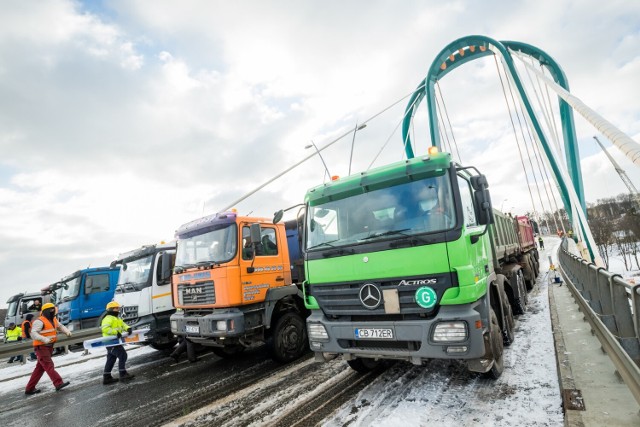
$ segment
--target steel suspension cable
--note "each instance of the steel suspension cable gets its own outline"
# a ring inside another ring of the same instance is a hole
[[[381,148],[376,155],[366,170],[369,170],[373,165],[392,138],[395,134],[395,133],[402,123],[408,112],[412,110],[412,119],[415,114],[413,111],[413,107],[417,101],[417,97],[412,103],[409,108],[407,108],[405,112],[396,126]],[[405,148],[408,141],[407,137],[403,142],[403,154]],[[424,87],[424,85],[417,87],[416,91]],[[413,126],[413,119],[412,121],[412,128]],[[403,99],[407,97],[405,96]],[[394,105],[398,103],[396,102]]]
[[[461,164],[463,163],[461,158],[456,139],[454,134],[453,129],[448,113],[442,92],[439,83],[439,81],[436,82],[437,89],[441,99],[444,111],[451,133],[452,138],[458,157],[458,159]]]
[[[516,103],[515,97],[513,93],[512,87],[512,83],[506,70],[504,70],[507,81],[510,94],[522,136],[523,142],[531,168],[532,174],[540,202],[542,210],[543,218],[545,211],[545,207],[540,191],[540,189],[535,171],[529,150],[524,133],[523,129],[524,127],[520,118],[520,114],[522,107],[521,103]],[[543,221],[547,223],[547,229],[549,226],[548,222],[545,217]],[[521,113],[524,119],[524,112]],[[517,107],[520,106],[520,109]]]
[[[552,135],[556,147],[559,150],[560,145],[558,140],[557,129],[554,118],[553,109],[550,100],[548,105],[545,101],[543,104],[542,100],[547,100],[543,97],[539,97],[529,70],[525,68],[530,82],[533,88],[538,104],[544,115],[548,130]],[[544,189],[550,208],[556,231],[560,229],[556,220],[556,213],[559,215],[556,202],[556,212],[553,211],[552,201],[547,186],[547,181],[551,186],[546,168],[541,165],[540,159],[538,156],[539,150],[535,141],[528,126],[526,126],[527,132],[529,137],[528,141],[532,146],[532,150],[535,156]],[[535,78],[541,94],[544,92],[539,78]],[[564,230],[564,225],[560,217],[559,219],[563,230]],[[546,182],[541,172],[544,171],[546,178]],[[522,112],[523,116],[525,114],[523,110]],[[533,62],[533,58],[529,59]],[[554,196],[554,203],[555,201],[555,194]]]
[[[548,174],[547,164],[542,161],[542,155],[540,152],[540,148],[533,137],[531,130],[529,126],[525,126],[529,139],[529,140],[532,145],[532,150],[534,153],[539,170],[544,171],[546,179],[546,183],[543,178],[544,189],[551,208],[551,199],[549,196],[549,192],[547,189],[547,183],[549,186],[553,199],[555,207],[555,211],[552,211],[552,216],[556,230],[559,230],[557,221],[556,220],[556,213],[560,222],[561,226],[564,232],[564,225],[560,217],[560,215],[557,202],[555,198],[555,194],[552,189],[551,185],[551,181]]]
[[[440,127],[442,130],[440,134],[444,133],[445,139],[444,139],[443,140],[441,136],[442,143],[445,150],[453,154],[451,151],[451,143],[450,143],[445,122],[444,121],[444,115],[442,114],[437,114],[439,120],[441,125]],[[442,112],[442,107],[441,109],[440,103],[438,99],[438,96],[435,96],[436,103],[436,107],[438,111]],[[448,148],[445,142],[445,140],[448,145]]]
[[[277,174],[254,189],[234,201],[230,204],[217,212],[222,212],[230,209],[248,198],[268,185],[313,157],[317,155],[321,152],[352,133],[354,131],[350,129],[350,130],[344,133],[321,147],[318,147],[316,151],[289,167]],[[415,91],[415,90],[410,93],[402,97],[384,109],[363,121],[361,125],[365,125],[385,112],[412,95]]]
[[[530,82],[537,101],[543,114],[548,130],[552,137],[552,139],[558,153],[562,154],[562,148],[556,134],[553,132],[553,128],[552,121],[547,115],[546,106],[544,107],[534,83],[530,72],[528,67],[524,67]],[[542,89],[540,85],[540,80],[541,79],[537,78],[538,86],[542,93]],[[533,58],[530,58],[532,62],[533,65]]]
[[[536,209],[531,189],[531,185],[528,177],[526,168],[523,157],[521,148],[519,143],[516,129],[512,114],[510,105],[507,97],[503,79],[502,74],[498,65],[497,59],[495,54],[493,54],[494,60],[499,77],[505,101],[510,119],[516,142],[527,185],[533,210],[534,210],[534,216],[538,216]]]

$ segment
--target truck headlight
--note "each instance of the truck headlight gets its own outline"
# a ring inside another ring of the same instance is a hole
[[[316,340],[317,341],[328,341],[329,337],[326,329],[323,324],[315,323],[308,323],[308,332],[309,340],[312,341]]]
[[[177,322],[176,320],[172,320],[170,321],[171,327],[171,331],[175,333],[179,332],[178,331]]]
[[[225,320],[220,320],[216,322],[216,329],[220,331],[226,331],[227,329],[227,321]]]
[[[453,322],[441,322],[437,323],[433,331],[432,338],[433,342],[462,342],[468,340],[468,331],[466,322],[460,321],[455,321]]]

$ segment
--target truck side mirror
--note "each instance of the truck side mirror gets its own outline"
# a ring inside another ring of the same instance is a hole
[[[159,273],[158,280],[158,284],[162,284],[166,283],[170,280],[172,272],[171,263],[172,265],[172,254],[166,252],[161,254],[159,261],[158,272]]]
[[[273,224],[275,224],[281,221],[283,217],[284,213],[284,210],[280,210],[274,213]]]
[[[256,244],[261,243],[261,228],[260,224],[256,223],[250,225],[250,243],[252,244]]]
[[[492,205],[488,188],[488,183],[484,175],[480,175],[471,177],[471,184],[474,189],[474,204],[479,225],[488,225],[493,223]]]

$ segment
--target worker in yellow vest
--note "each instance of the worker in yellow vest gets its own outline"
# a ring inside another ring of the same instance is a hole
[[[12,321],[5,332],[5,342],[9,343],[14,342],[20,341],[22,332],[21,328],[16,326]],[[11,356],[7,363],[12,363],[16,361],[22,362],[22,354],[17,356]]]
[[[103,385],[112,384],[121,380],[129,380],[134,378],[134,375],[127,373],[125,365],[128,356],[126,351],[122,345],[116,345],[107,347],[107,358],[103,374]],[[101,323],[102,332],[103,336],[113,336],[121,339],[123,333],[132,331],[131,329],[119,316],[120,303],[112,301],[106,305],[107,314],[103,319]],[[115,378],[110,374],[115,364],[116,358],[118,362],[119,378]]]
[[[47,303],[42,306],[40,317],[33,322],[31,330],[31,335],[35,352],[37,356],[37,363],[28,383],[25,390],[25,395],[31,395],[41,392],[36,387],[43,374],[47,373],[57,391],[69,385],[70,381],[64,381],[56,371],[51,357],[53,352],[54,345],[57,340],[57,332],[60,331],[69,337],[73,334],[55,318],[56,307],[51,303]]]

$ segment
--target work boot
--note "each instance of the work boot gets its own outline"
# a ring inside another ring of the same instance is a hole
[[[117,378],[115,378],[111,375],[104,375],[103,378],[103,385],[107,385],[115,383],[119,381],[119,379]]]
[[[55,387],[56,391],[58,391],[69,385],[71,383],[68,381],[66,381],[61,384]]]
[[[121,380],[130,380],[134,378],[136,376],[131,374],[130,374],[127,372],[122,372],[124,373],[120,373],[119,378]]]
[[[33,395],[41,392],[41,390],[39,389],[35,389],[31,390],[27,390],[25,391],[25,395]]]

